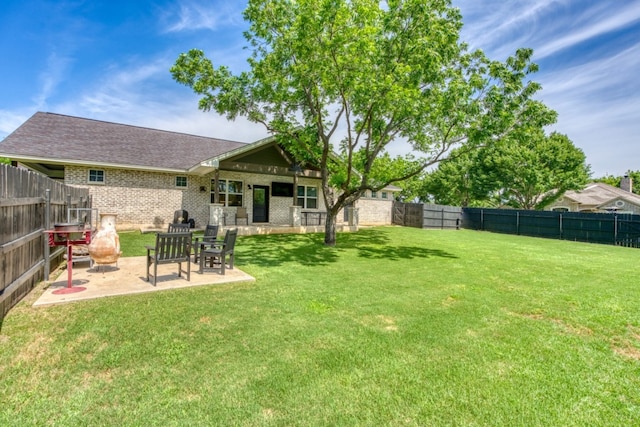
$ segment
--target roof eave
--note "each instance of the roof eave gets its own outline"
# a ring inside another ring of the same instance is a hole
[[[276,140],[275,136],[270,136],[268,137],[235,149],[203,161],[198,165],[193,168],[203,167],[207,167],[212,169],[217,169],[222,161],[228,160],[240,155],[247,153],[261,147],[266,146],[271,144]]]
[[[25,163],[37,163],[79,166],[118,169],[125,169],[155,172],[178,173],[184,174],[189,172],[188,170],[173,168],[156,167],[140,165],[135,165],[90,161],[84,161],[69,159],[55,159],[33,156],[18,156],[6,153],[0,153],[0,157],[6,157],[13,161]]]

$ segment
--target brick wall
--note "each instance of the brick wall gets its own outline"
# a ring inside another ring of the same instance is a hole
[[[173,220],[174,210],[183,209],[188,211],[190,217],[199,218],[208,218],[209,194],[200,192],[199,187],[207,182],[203,177],[189,176],[186,188],[179,188],[175,186],[176,174],[113,169],[100,169],[105,171],[105,184],[88,184],[88,168],[83,167],[67,166],[65,170],[65,184],[88,188],[93,198],[93,206],[101,212],[117,214],[117,225],[119,229],[139,228],[144,227],[164,228]]]
[[[173,220],[175,210],[184,209],[188,211],[190,218],[194,218],[198,227],[206,225],[210,217],[211,183],[213,173],[203,176],[188,175],[187,188],[179,188],[174,185],[178,174],[114,169],[104,169],[105,184],[88,184],[88,167],[67,166],[65,170],[65,184],[88,188],[93,198],[93,206],[101,212],[117,214],[117,229],[164,228]],[[377,198],[363,197],[357,203],[360,225],[386,225],[392,223],[392,214],[393,194],[389,193],[389,199],[382,199],[379,192]],[[244,203],[251,223],[253,208],[252,191],[247,188],[248,184],[270,186],[272,181],[293,182],[292,177],[224,171],[220,171],[220,179],[226,179],[243,181]],[[269,223],[275,225],[289,225],[290,207],[293,203],[293,198],[271,196],[270,200],[269,213]],[[317,186],[319,191],[318,204],[318,211],[326,211],[323,198],[320,193],[320,179],[301,177],[298,185]],[[227,213],[229,218],[235,218],[236,207],[226,207],[222,209]],[[343,222],[344,216],[342,212],[337,217],[338,223]],[[201,192],[199,187],[204,187],[205,191]]]
[[[88,184],[89,167],[66,166],[64,183],[78,187],[88,188],[93,198],[93,206],[101,212],[117,214],[117,229],[164,228],[173,220],[174,210],[183,209],[188,211],[190,218],[194,218],[198,227],[205,226],[209,219],[212,173],[205,176],[188,176],[187,188],[177,188],[174,183],[178,174],[114,169],[104,169],[105,184]],[[250,184],[270,186],[272,181],[293,182],[293,178],[279,176],[236,172],[220,171],[220,179],[243,181],[244,195],[243,203],[247,210],[251,222],[253,207],[252,192],[246,186]],[[270,224],[279,225],[289,224],[290,207],[294,198],[284,197],[270,197],[269,220]],[[299,178],[299,184],[321,187],[319,179]],[[235,217],[236,207],[224,207],[230,219]],[[326,211],[321,195],[318,199],[318,210]],[[205,191],[201,192],[199,187],[204,187]]]
[[[392,215],[393,199],[383,199],[377,198],[375,199],[363,197],[357,201],[356,206],[358,208],[359,222],[360,225],[388,225],[392,224]]]

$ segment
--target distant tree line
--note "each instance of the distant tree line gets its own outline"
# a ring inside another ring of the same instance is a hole
[[[405,183],[402,196],[406,200],[415,200],[467,207],[510,207],[522,209],[542,209],[555,201],[566,191],[581,189],[590,179],[590,168],[586,163],[586,157],[583,151],[576,147],[567,136],[556,132],[547,135],[541,127],[532,126],[518,131],[492,145],[472,151],[461,148],[454,151],[449,158],[441,162],[437,168]]]
[[[615,187],[620,187],[621,181],[623,176],[606,175],[606,176],[594,179],[593,181],[605,183]],[[624,175],[632,178],[632,191],[636,194],[640,194],[640,171],[629,171]]]

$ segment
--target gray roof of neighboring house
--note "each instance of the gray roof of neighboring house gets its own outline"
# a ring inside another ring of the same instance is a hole
[[[0,156],[15,158],[45,159],[54,162],[81,164],[83,163],[116,165],[134,167],[181,170],[186,171],[195,167],[203,161],[247,145],[244,143],[153,129],[75,117],[51,113],[37,112],[16,130],[0,142]]]
[[[640,196],[610,185],[603,183],[589,183],[583,190],[575,191],[567,191],[563,196],[575,201],[582,205],[597,206],[602,206],[619,199],[622,199],[634,204],[640,206]]]

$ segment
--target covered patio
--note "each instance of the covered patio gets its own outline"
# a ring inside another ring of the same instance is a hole
[[[287,234],[324,233],[325,229],[324,224],[320,225],[306,225],[296,226],[273,224],[254,224],[247,225],[226,225],[220,226],[218,234],[219,237],[223,236],[227,229],[238,228],[238,235],[245,235]],[[335,229],[339,232],[357,232],[360,226],[351,226],[345,223],[337,223]],[[166,228],[141,228],[139,232],[144,233],[166,232]],[[196,232],[204,230],[204,227],[197,227],[191,230]]]

